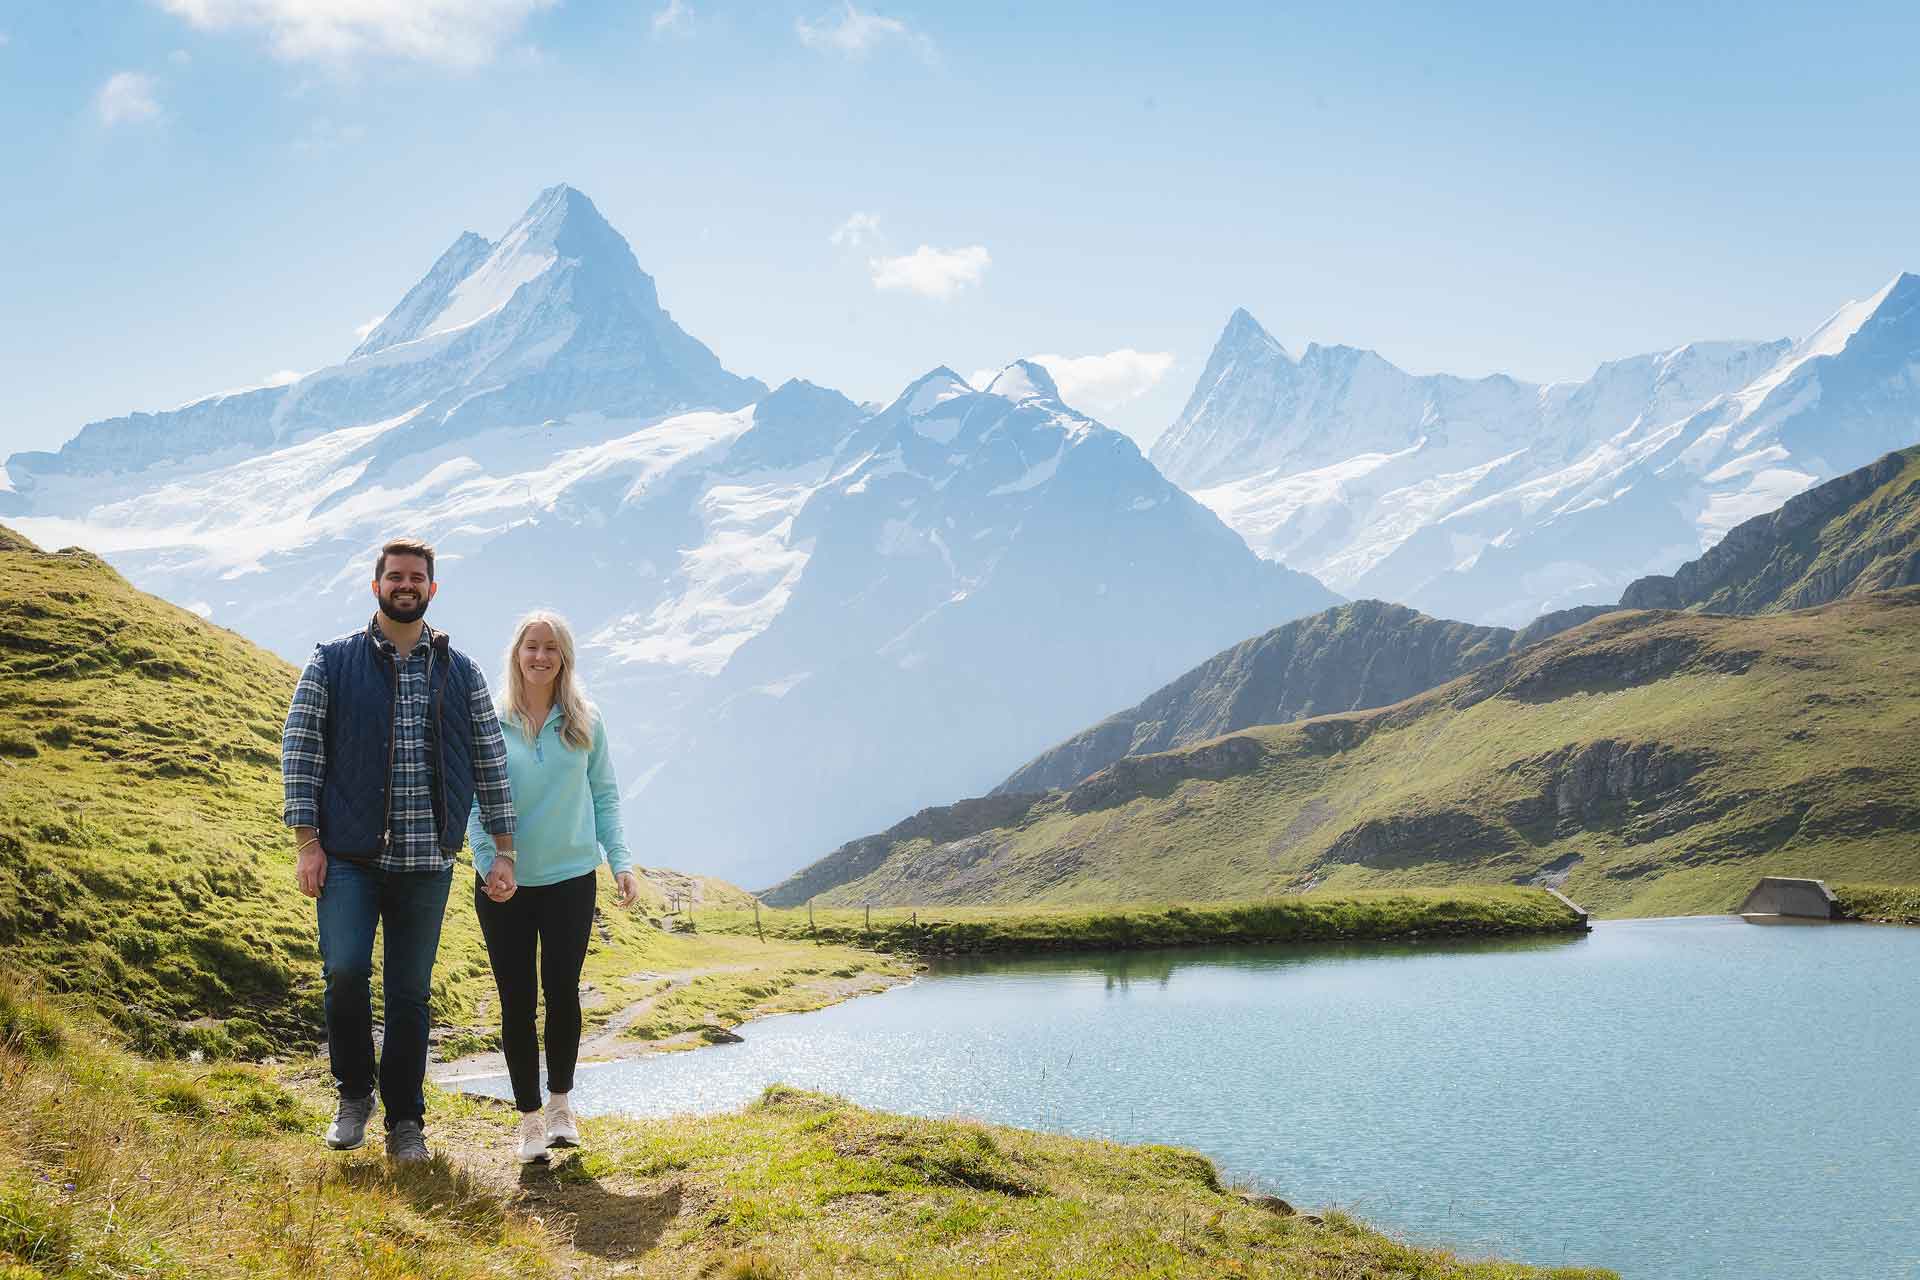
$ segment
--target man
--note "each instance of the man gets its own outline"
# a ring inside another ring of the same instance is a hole
[[[328,1049],[340,1101],[325,1141],[340,1151],[360,1147],[373,1112],[376,1077],[370,987],[375,925],[384,925],[384,1043],[378,1066],[379,1096],[386,1109],[386,1152],[396,1162],[426,1161],[424,1083],[430,1020],[431,975],[454,864],[476,798],[483,824],[508,857],[495,890],[509,891],[515,825],[501,732],[485,682],[471,660],[423,621],[436,590],[433,547],[413,538],[390,540],[379,553],[372,587],[379,609],[366,629],[318,646],[296,687],[283,735],[284,822],[295,831],[298,887],[317,902]]]

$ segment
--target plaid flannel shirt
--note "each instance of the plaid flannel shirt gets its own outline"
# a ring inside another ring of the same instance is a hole
[[[403,661],[376,621],[369,623],[370,639],[398,666],[398,686],[389,801],[390,842],[375,865],[389,872],[443,871],[455,860],[440,846],[431,796],[432,770],[426,729],[433,630],[424,626],[418,642]],[[320,793],[326,767],[327,683],[323,651],[317,648],[296,685],[283,737],[284,822],[288,827],[318,827]],[[504,741],[492,699],[482,676],[465,657],[449,651],[448,661],[468,662],[475,793],[482,821],[491,836],[512,835],[516,823],[506,765]]]

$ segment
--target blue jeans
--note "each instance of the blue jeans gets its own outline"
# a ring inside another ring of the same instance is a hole
[[[363,1098],[374,1092],[376,1067],[372,1034],[371,979],[376,924],[384,926],[383,981],[385,1037],[378,1067],[378,1082],[388,1130],[401,1120],[424,1121],[424,1084],[430,1022],[431,978],[452,877],[452,868],[442,872],[393,872],[330,857],[318,905],[318,931],[325,978],[325,1015],[330,1066],[341,1098]]]

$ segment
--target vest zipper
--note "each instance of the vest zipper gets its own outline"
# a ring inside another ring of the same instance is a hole
[[[430,761],[435,786],[434,791],[438,802],[435,815],[437,827],[447,823],[449,818],[445,791],[444,748],[445,732],[443,720],[444,682],[439,686],[434,685],[434,662],[437,648],[430,640],[426,675],[431,697],[431,720],[434,736]],[[444,845],[444,831],[437,829],[434,834],[436,847]]]
[[[383,781],[383,830],[380,843],[380,852],[383,857],[391,849],[391,826],[392,776],[397,728],[399,680],[397,666],[393,659],[381,651],[381,657],[388,669],[390,692],[390,716],[388,736],[389,747],[386,771]]]

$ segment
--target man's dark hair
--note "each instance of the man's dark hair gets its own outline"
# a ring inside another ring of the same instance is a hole
[[[420,557],[426,561],[429,580],[434,581],[434,569],[435,553],[432,545],[423,540],[409,537],[391,539],[382,548],[376,563],[374,578],[377,582],[384,574],[385,562],[389,555],[407,555]]]

